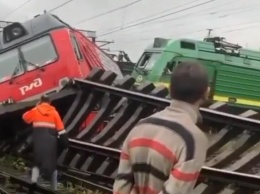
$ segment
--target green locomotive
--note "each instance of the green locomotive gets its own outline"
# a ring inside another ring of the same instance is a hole
[[[163,85],[168,86],[170,77],[173,67],[183,61],[200,61],[208,70],[210,76],[211,86],[211,99],[214,101],[218,101],[227,102],[233,105],[256,107],[260,107],[260,52],[246,49],[243,49],[241,46],[226,42],[224,38],[218,37],[206,38],[202,41],[187,39],[171,40],[159,38],[155,38],[153,45],[147,48],[137,63],[132,74],[137,80],[137,84],[148,80],[158,85]]]

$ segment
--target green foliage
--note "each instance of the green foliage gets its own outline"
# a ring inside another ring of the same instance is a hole
[[[4,157],[0,158],[0,165],[5,167],[6,168],[10,168],[13,170],[20,172],[28,172],[30,169],[26,166],[26,162],[24,159],[11,156],[12,155],[5,155]],[[62,190],[62,193],[67,194],[65,193],[72,194],[106,194],[104,193],[103,193],[98,190],[93,191],[86,188],[80,185],[74,185],[70,182],[65,182],[67,183],[59,183],[58,188],[58,190]],[[15,186],[11,184],[10,184],[8,180],[6,182],[6,186],[10,187],[8,188]]]
[[[27,167],[26,168],[25,161],[21,158],[17,158],[10,155],[5,155],[4,157],[0,158],[0,164],[1,164],[7,167],[12,167],[14,169],[19,171],[20,172],[26,172],[30,169]]]

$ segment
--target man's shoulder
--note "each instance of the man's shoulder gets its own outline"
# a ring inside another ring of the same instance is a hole
[[[175,120],[176,119],[173,119],[177,124],[181,125],[183,129],[189,133],[193,138],[196,141],[201,141],[201,143],[203,143],[207,142],[207,138],[204,132],[188,117],[184,116],[180,118]]]
[[[59,115],[59,113],[55,107],[51,105],[49,105],[50,110],[51,114],[55,115]]]

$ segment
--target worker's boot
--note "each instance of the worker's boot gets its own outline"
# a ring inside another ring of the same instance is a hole
[[[35,188],[36,190],[37,183],[32,183],[29,189],[28,194],[34,194]]]
[[[58,185],[58,179],[57,181],[58,177],[58,173],[57,170],[55,170],[52,175],[51,180],[51,185],[52,189],[56,191],[58,188],[57,189]]]
[[[31,178],[32,184],[29,189],[28,193],[31,194],[33,194],[37,185],[37,182],[39,177],[40,171],[38,167],[33,167],[32,169],[32,173]]]
[[[31,179],[32,183],[37,183],[40,173],[40,171],[38,167],[33,167],[32,170]]]

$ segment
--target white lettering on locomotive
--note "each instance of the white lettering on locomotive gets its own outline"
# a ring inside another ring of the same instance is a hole
[[[28,85],[23,86],[18,89],[20,90],[22,95],[25,95],[26,92],[32,90],[33,88],[37,88],[41,86],[42,86],[42,80],[40,78],[36,78],[38,79],[33,80],[33,82]]]

